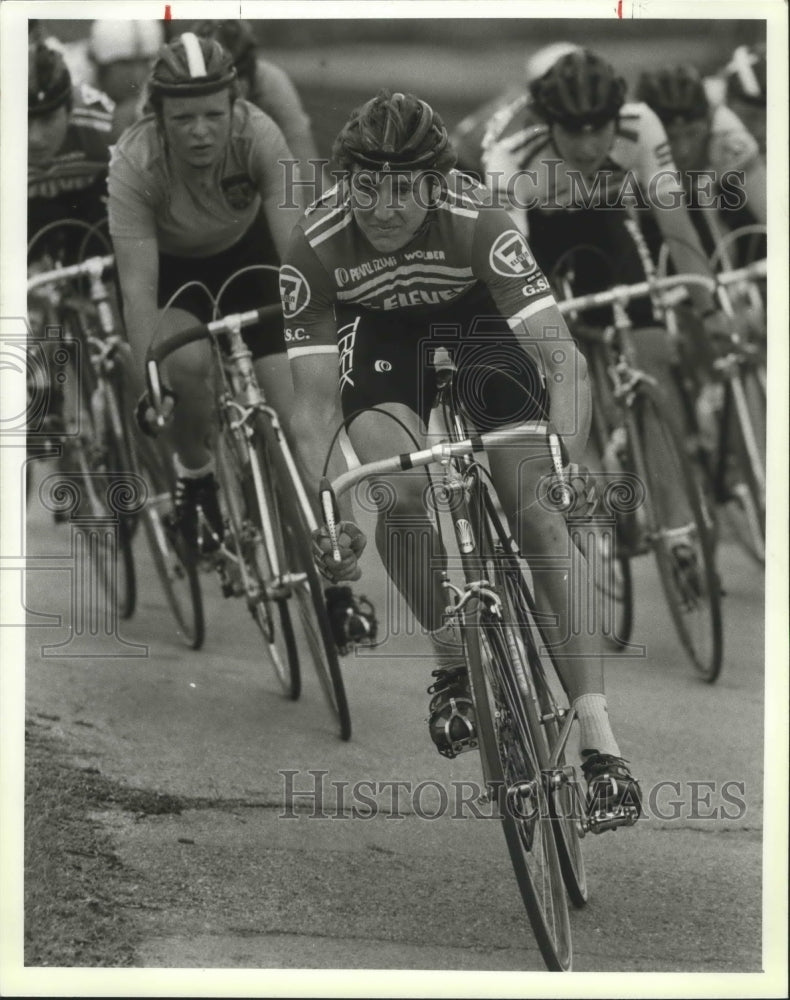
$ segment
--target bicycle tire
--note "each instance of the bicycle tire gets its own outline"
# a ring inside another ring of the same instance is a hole
[[[111,382],[103,375],[99,378],[87,357],[87,337],[77,313],[77,340],[80,345],[72,384],[78,387],[71,401],[74,411],[65,418],[67,426],[59,468],[67,481],[70,470],[79,473],[86,503],[80,505],[80,512],[89,511],[91,515],[116,525],[117,530],[103,537],[114,537],[114,550],[109,558],[105,546],[100,545],[91,549],[94,560],[94,571],[114,612],[122,619],[128,619],[134,613],[137,595],[136,574],[130,517],[114,507],[111,497],[113,478],[132,472],[132,460],[125,440],[115,432],[120,420],[120,407]],[[64,316],[68,331],[75,332],[71,322]],[[76,364],[72,355],[70,365]]]
[[[728,385],[722,424],[724,436],[718,473],[725,502],[725,510],[735,538],[745,552],[762,566],[765,561],[766,502],[765,479],[765,440],[766,402],[762,383],[756,371],[747,369]]]
[[[153,560],[155,569],[176,624],[179,637],[191,650],[201,649],[205,639],[205,621],[201,586],[198,573],[197,556],[185,543],[173,520],[173,502],[172,493],[174,476],[168,472],[168,462],[154,442],[133,441],[132,453],[135,468],[147,484],[146,501],[139,515]]]
[[[289,559],[297,575],[303,578],[301,584],[293,588],[305,642],[324,697],[338,728],[338,736],[345,741],[350,739],[352,731],[351,717],[337,650],[327,612],[322,582],[312,555],[308,522],[300,500],[300,493],[293,481],[291,467],[283,454],[282,430],[275,428],[269,419],[262,414],[257,414],[253,423],[256,436],[265,443],[281,499]]]
[[[108,446],[108,467],[122,473],[133,471],[133,462],[123,419],[124,407],[122,390],[113,378],[104,377],[101,386],[105,397],[103,410],[107,424]],[[123,585],[119,592],[118,611],[121,618],[128,619],[134,614],[137,602],[137,578],[133,547],[133,540],[138,521],[136,514],[118,511],[119,532],[118,536]]]
[[[595,547],[585,553],[597,595],[597,603],[601,616],[602,633],[605,641],[613,650],[620,651],[628,645],[632,635],[634,616],[634,594],[629,549],[626,539],[632,532],[633,513],[612,510],[613,531],[598,530],[591,534]],[[587,356],[592,387],[593,409],[590,440],[600,462],[600,467],[607,481],[604,491],[604,503],[617,486],[617,476],[623,469],[620,453],[614,445],[619,407],[612,397],[605,365],[599,344],[590,344]]]
[[[721,670],[723,644],[721,606],[721,585],[715,565],[712,518],[686,453],[666,412],[663,400],[654,387],[643,380],[636,389],[628,416],[630,444],[635,470],[647,487],[644,504],[647,537],[654,552],[662,585],[681,644],[701,677],[710,684],[716,680]],[[685,527],[685,538],[690,555],[684,567],[670,549],[673,528],[666,498],[668,488],[682,491],[689,521]],[[662,460],[658,462],[649,458],[659,439],[664,447]]]
[[[225,548],[231,561],[224,583],[225,595],[244,596],[250,613],[266,644],[275,676],[285,696],[290,700],[297,700],[301,692],[301,680],[296,642],[287,597],[276,597],[273,592],[280,587],[276,579],[286,567],[286,557],[281,505],[272,486],[274,481],[263,439],[232,428],[223,420],[217,443],[217,468],[220,485],[220,499],[225,508],[226,524]]]
[[[552,971],[568,971],[572,964],[572,946],[567,898],[539,762],[519,702],[507,681],[510,671],[504,626],[499,622],[487,618],[481,609],[472,623],[463,625],[464,640],[485,780],[501,821],[508,850],[521,897],[534,937],[547,968]],[[533,804],[527,813],[521,804],[526,799]]]
[[[520,568],[510,559],[509,564],[502,576],[501,590],[523,642],[530,671],[529,682],[534,692],[538,711],[534,712],[527,706],[533,731],[543,730],[545,756],[543,764],[548,765],[553,750],[560,738],[560,707],[556,694],[551,688],[544,663],[544,654],[551,665],[550,670],[561,683],[548,646],[545,642],[535,615],[534,600]],[[570,780],[563,780],[548,793],[548,801],[561,871],[569,897],[576,908],[585,906],[589,897],[589,893],[577,822],[580,818],[574,770]],[[565,772],[567,767],[564,751],[557,760],[558,771]],[[545,654],[538,651],[538,640]]]

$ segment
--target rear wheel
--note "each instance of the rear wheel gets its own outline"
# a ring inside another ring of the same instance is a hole
[[[721,669],[722,655],[721,586],[715,566],[713,540],[713,519],[685,452],[664,409],[663,401],[652,386],[642,382],[634,399],[629,419],[635,468],[647,487],[645,501],[646,534],[655,554],[664,592],[681,642],[699,674],[708,682],[715,681]]]

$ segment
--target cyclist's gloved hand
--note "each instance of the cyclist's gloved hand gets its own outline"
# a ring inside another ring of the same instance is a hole
[[[585,465],[574,463],[568,463],[563,470],[565,481],[569,489],[569,504],[564,512],[566,517],[575,520],[584,520],[590,518],[595,512],[600,499],[596,479]]]
[[[715,353],[717,353],[717,347],[720,351],[727,345],[733,328],[732,320],[720,309],[716,309],[703,316],[703,324],[705,332]]]
[[[355,523],[347,521],[340,521],[337,526],[338,543],[340,558],[339,562],[333,558],[333,548],[328,528],[324,525],[313,531],[312,544],[314,558],[322,575],[333,583],[343,580],[358,580],[362,574],[358,564],[358,559],[367,544],[366,536]]]
[[[135,413],[136,422],[143,433],[152,438],[157,437],[162,428],[159,424],[157,418],[157,412],[150,398],[148,392],[144,392],[137,402]],[[162,386],[162,407],[161,414],[167,422],[171,417],[177,401],[176,395],[167,386]]]

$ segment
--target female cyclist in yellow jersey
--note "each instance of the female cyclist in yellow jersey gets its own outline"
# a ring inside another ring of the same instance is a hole
[[[293,158],[279,129],[268,116],[238,97],[236,72],[230,56],[218,42],[186,33],[160,51],[147,84],[152,112],[127,130],[114,150],[109,177],[109,221],[122,293],[127,333],[140,370],[151,339],[212,318],[212,303],[203,290],[193,286],[165,314],[161,312],[171,297],[185,282],[202,282],[215,297],[226,280],[242,267],[257,264],[278,265],[299,212],[287,196],[283,162]],[[210,520],[219,521],[210,441],[213,397],[209,390],[210,352],[206,342],[187,347],[174,355],[167,374],[177,400],[173,422],[176,470],[180,478],[175,503],[183,532],[190,542],[196,534],[196,504],[200,504]],[[272,405],[287,419],[293,395],[280,322],[267,327],[251,327],[245,333],[263,389]],[[276,273],[251,272],[230,284],[219,305],[224,314],[257,307],[277,300]]]

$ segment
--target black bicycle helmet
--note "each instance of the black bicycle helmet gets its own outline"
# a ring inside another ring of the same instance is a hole
[[[456,153],[449,140],[448,132],[440,116],[424,101],[410,94],[381,90],[375,97],[354,111],[336,139],[333,148],[333,157],[341,169],[349,170],[354,164],[378,171],[405,171],[417,169],[434,169],[442,172],[450,169],[456,161]]]
[[[637,88],[637,99],[649,105],[664,124],[677,120],[690,121],[703,118],[708,114],[709,104],[702,79],[694,66],[680,65],[672,68],[642,73]]]
[[[157,110],[161,105],[161,98],[168,96],[175,97],[206,96],[230,88],[234,97],[237,73],[231,56],[218,41],[210,38],[198,38],[193,32],[186,32],[161,49],[154,63],[148,82],[148,90],[152,106]]]
[[[728,100],[738,100],[757,106],[766,107],[766,49],[764,45],[742,46],[735,49],[731,60],[725,69]]]
[[[626,83],[604,59],[589,50],[579,49],[570,52],[558,59],[544,75],[532,81],[529,86],[533,105],[539,114],[550,124],[556,123],[570,129],[580,129],[586,126],[597,128],[617,118],[620,109],[625,101]]]
[[[72,83],[70,74],[61,54],[51,49],[42,42],[29,45],[28,86],[28,115],[46,115],[62,105],[70,106],[72,98]]]

